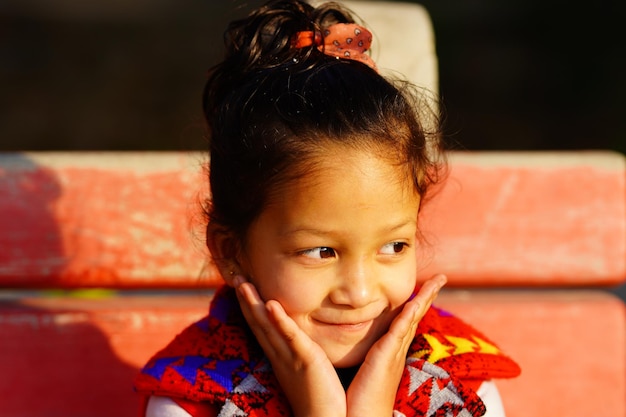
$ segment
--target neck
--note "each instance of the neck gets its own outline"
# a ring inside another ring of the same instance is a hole
[[[360,365],[346,368],[337,368],[336,371],[344,390],[348,390],[347,389],[354,378],[360,367]]]

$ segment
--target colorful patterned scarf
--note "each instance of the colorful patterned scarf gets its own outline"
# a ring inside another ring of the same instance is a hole
[[[145,396],[157,395],[196,401],[205,401],[222,406],[219,416],[247,416],[251,417],[290,416],[291,410],[279,384],[272,372],[271,366],[246,323],[240,310],[233,289],[223,286],[214,296],[208,316],[187,328],[147,363],[135,381],[136,390]],[[459,381],[482,381],[493,378],[517,376],[520,371],[518,365],[502,353],[495,345],[474,329],[449,313],[432,307],[421,321],[410,349],[396,398],[394,416],[481,416],[486,411],[483,403],[473,390]]]

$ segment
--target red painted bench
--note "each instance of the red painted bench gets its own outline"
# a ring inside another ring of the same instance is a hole
[[[142,362],[187,324],[205,314],[212,289],[219,281],[207,262],[202,240],[202,215],[198,204],[205,192],[200,154],[143,153],[0,153],[0,373],[0,416],[136,416],[137,400],[132,390],[132,379]],[[624,156],[610,152],[494,153],[453,153],[449,180],[434,200],[424,208],[423,226],[432,246],[424,253],[423,277],[436,270],[447,273],[451,282],[438,302],[483,329],[520,363],[524,371],[519,378],[498,383],[509,417],[536,416],[626,416],[626,330],[624,302],[604,290],[626,280],[626,166]]]

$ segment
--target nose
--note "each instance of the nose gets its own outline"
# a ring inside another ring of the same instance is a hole
[[[376,297],[378,290],[378,281],[376,268],[367,259],[361,258],[362,259],[344,260],[338,270],[336,284],[330,294],[330,298],[333,304],[347,306],[354,308],[362,307],[372,302]]]

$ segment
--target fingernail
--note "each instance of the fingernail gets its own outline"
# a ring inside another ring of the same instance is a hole
[[[233,284],[235,288],[237,288],[242,284],[246,281],[245,280],[243,276],[239,275],[235,275],[233,278]]]
[[[447,277],[445,275],[441,275],[443,276],[438,280],[438,286],[437,290],[440,290],[447,282]]]

